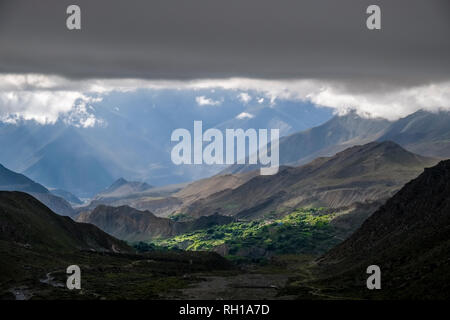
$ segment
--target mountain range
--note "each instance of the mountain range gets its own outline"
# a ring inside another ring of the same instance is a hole
[[[115,208],[110,206],[101,205],[101,200],[81,208],[76,221],[92,223],[118,238],[132,241],[171,237],[201,228],[195,227],[200,219],[206,222],[208,217],[217,224],[239,221],[258,220],[276,216],[281,217],[294,211],[299,208],[310,207],[325,207],[335,209],[343,214],[332,221],[332,225],[341,227],[351,233],[381,204],[402,187],[405,183],[419,175],[424,168],[436,164],[438,160],[417,155],[407,151],[395,143],[386,141],[369,143],[365,145],[351,147],[331,157],[321,157],[303,166],[281,168],[278,174],[271,176],[260,176],[257,171],[235,174],[216,175],[210,178],[197,181],[163,198],[158,197],[148,198],[153,189],[143,193],[137,193],[129,197],[117,198],[108,205],[121,205]],[[157,217],[149,208],[157,208]],[[136,207],[145,207],[140,212]],[[169,216],[173,219],[163,218]]]
[[[288,121],[290,108],[285,106],[286,114],[276,114],[287,135],[280,140],[280,157],[282,164],[277,175],[260,176],[256,166],[232,166],[218,174],[194,181],[163,186],[145,182],[149,174],[161,183],[164,179],[179,182],[174,176],[187,173],[184,169],[161,165],[166,146],[151,140],[144,130],[144,120],[136,121],[136,128],[127,128],[131,121],[118,111],[99,104],[96,115],[110,119],[109,125],[122,127],[124,136],[106,139],[109,129],[102,132],[102,128],[68,128],[61,124],[38,127],[0,125],[0,130],[18,138],[17,146],[26,146],[24,150],[11,145],[13,153],[29,152],[31,156],[16,161],[26,174],[20,174],[0,165],[0,191],[0,211],[0,254],[3,262],[0,268],[0,289],[10,291],[8,279],[35,286],[36,279],[74,259],[80,259],[88,270],[102,274],[102,265],[108,265],[108,272],[127,282],[158,273],[160,282],[167,277],[166,269],[180,264],[180,271],[170,270],[179,277],[181,270],[208,270],[209,266],[221,264],[228,269],[228,262],[215,255],[207,256],[202,253],[186,253],[179,248],[212,250],[233,258],[269,259],[275,253],[291,253],[321,254],[333,246],[338,245],[314,262],[314,281],[325,296],[376,298],[416,298],[444,296],[448,289],[450,160],[438,161],[448,156],[450,112],[431,113],[420,111],[394,122],[360,117],[354,113],[334,117],[319,126],[295,133],[292,128],[302,125],[296,120]],[[382,268],[383,290],[369,293],[365,287],[366,267],[375,264]],[[255,117],[264,124],[274,114],[262,107],[245,107],[256,116],[223,121],[224,128],[244,119],[247,125],[256,125]],[[119,239],[135,243],[135,247],[148,252],[148,256],[135,255],[135,250]],[[135,148],[152,147],[154,154],[132,153]],[[90,203],[85,205],[72,191],[79,195],[89,195]],[[134,117],[155,113],[136,108]],[[218,114],[205,117],[213,124]],[[9,154],[0,156],[11,163],[13,157]],[[188,180],[198,177],[198,173],[190,172]],[[177,243],[175,247],[157,247],[164,244]],[[95,290],[102,290],[109,285],[103,283]],[[0,143],[11,143],[1,135]],[[201,263],[191,267],[193,258]],[[167,118],[175,117],[158,109]],[[303,246],[312,250],[300,250],[295,246]],[[116,149],[121,143],[134,141]],[[128,279],[129,270],[136,272]],[[73,218],[59,216],[53,212]]]
[[[425,156],[443,159],[450,157],[450,112],[444,111],[433,113],[420,110],[410,115],[393,122],[377,118],[364,118],[352,112],[342,116],[335,116],[325,123],[307,130],[291,134],[280,139],[279,147],[280,151],[280,165],[295,165],[308,163],[318,157],[332,155],[349,147],[374,141],[393,141],[409,151]],[[258,169],[259,165],[231,165],[221,173],[236,173],[250,171]]]
[[[76,208],[78,212],[93,210],[99,205],[118,206],[128,205],[139,210],[148,210],[161,217],[167,217],[184,207],[198,200],[224,190],[236,188],[259,174],[257,171],[254,171],[241,174],[231,174],[217,175],[187,184],[170,185],[165,187],[155,187],[147,189],[138,190],[134,190],[130,187],[128,182],[124,184],[125,188],[119,188],[119,190],[126,190],[126,192],[111,192],[107,193],[103,192],[95,196],[91,202],[87,205]],[[111,185],[107,190],[114,190],[126,180],[120,179]],[[134,181],[133,185],[140,185],[142,184]]]
[[[84,126],[76,121],[76,117],[59,119],[56,123],[43,125],[32,121],[20,121],[16,123],[0,123],[0,149],[9,151],[0,154],[0,163],[17,172],[23,173],[51,189],[64,189],[81,198],[91,198],[106,188],[119,178],[124,177],[131,181],[141,181],[156,186],[189,182],[210,176],[225,168],[225,166],[194,166],[186,165],[176,166],[171,162],[170,151],[174,145],[171,141],[171,133],[178,128],[192,129],[194,120],[202,120],[204,129],[235,127],[244,128],[278,128],[283,136],[318,125],[332,116],[331,109],[319,108],[307,103],[297,103],[286,101],[277,101],[276,109],[267,99],[262,102],[256,102],[256,93],[250,93],[254,98],[246,103],[240,100],[238,91],[216,90],[153,90],[149,89],[126,93],[114,92],[104,97],[102,101],[93,102],[86,111],[96,120],[95,126]],[[199,96],[219,102],[215,105],[201,104],[196,101]]]
[[[448,141],[450,117],[450,112],[435,113],[420,111],[392,123],[383,119],[373,119],[360,117],[354,111],[342,116],[336,116],[319,126],[283,137],[280,141],[280,159],[282,165],[295,166],[306,164],[319,157],[326,157],[331,156],[352,146],[364,144],[373,141],[396,141],[407,150],[429,157],[444,158],[448,155],[445,150],[445,146]],[[103,204],[116,206],[121,205],[129,205],[140,210],[149,210],[159,216],[167,216],[174,212],[194,210],[188,207],[194,202],[227,189],[234,189],[241,185],[249,177],[256,173],[257,165],[232,165],[214,177],[197,180],[186,187],[182,184],[161,189],[155,188],[140,192],[129,193],[125,196],[106,197],[99,195],[94,199],[89,207],[91,211],[96,205]],[[419,143],[413,144],[414,139],[418,139]],[[203,204],[197,203],[198,207],[203,207]],[[246,177],[241,173],[249,173]],[[407,176],[411,178],[415,176]],[[232,181],[232,185],[228,185]]]
[[[344,207],[356,202],[364,202],[377,201],[388,198],[410,180],[422,172],[424,168],[434,165],[438,160],[417,155],[407,151],[393,142],[386,141],[369,143],[364,145],[351,147],[332,156],[319,158],[305,165],[296,167],[282,167],[276,175],[270,176],[256,176],[235,188],[221,191],[182,207],[179,211],[195,217],[211,214],[217,212],[223,215],[229,215],[241,218],[251,218],[260,217],[273,212],[280,214],[299,207],[312,206],[319,207],[323,206],[333,208]]]
[[[375,141],[393,141],[410,151],[425,156],[443,158],[450,156],[449,141],[449,129],[450,113],[443,111],[436,113],[420,111],[393,122],[382,119],[360,117],[354,112],[333,117],[329,110],[285,101],[278,102],[276,107],[255,103],[243,104],[236,96],[226,95],[221,104],[214,107],[195,105],[195,96],[184,92],[157,93],[144,91],[125,97],[117,92],[90,107],[90,111],[99,121],[95,127],[74,126],[61,121],[51,125],[41,125],[27,120],[16,124],[0,123],[0,147],[9,152],[0,154],[0,162],[14,171],[23,173],[50,189],[62,189],[82,198],[91,198],[109,186],[120,177],[133,181],[140,181],[155,186],[184,183],[203,179],[218,173],[237,173],[256,170],[258,165],[233,165],[229,167],[222,165],[185,165],[175,166],[170,159],[170,152],[173,145],[170,140],[171,131],[178,128],[192,130],[193,120],[202,120],[204,129],[213,127],[221,129],[232,128],[281,128],[280,151],[280,164],[293,166],[307,163],[321,156],[330,156],[349,147]],[[220,92],[213,93],[200,91],[198,94],[219,96]],[[163,108],[163,102],[174,109]],[[245,116],[238,117],[243,112]]]

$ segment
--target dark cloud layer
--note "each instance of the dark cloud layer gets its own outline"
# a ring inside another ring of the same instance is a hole
[[[311,0],[307,1],[289,0],[152,0],[148,1],[74,0],[0,0],[0,72],[15,73],[29,72],[59,74],[70,77],[124,77],[160,79],[218,78],[234,76],[265,78],[310,78],[358,81],[365,78],[401,83],[418,84],[446,80],[450,78],[450,0],[388,0],[384,1],[368,0]],[[69,4],[79,4],[82,10],[82,31],[68,31],[65,26],[66,9]],[[369,4],[379,4],[382,11],[382,31],[368,31],[365,25],[366,15],[365,10]]]

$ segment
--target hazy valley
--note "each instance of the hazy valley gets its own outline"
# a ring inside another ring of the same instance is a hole
[[[420,111],[394,122],[381,119],[363,118],[354,113],[333,117],[303,131],[287,130],[280,142],[281,167],[276,175],[261,176],[256,165],[232,165],[226,168],[215,168],[204,177],[182,181],[172,177],[169,183],[153,183],[150,172],[126,175],[127,170],[112,168],[128,156],[122,147],[117,159],[109,161],[110,143],[88,142],[93,136],[72,128],[62,130],[46,145],[33,145],[33,165],[22,165],[23,175],[0,165],[0,213],[2,272],[0,283],[3,298],[45,299],[54,297],[87,299],[144,298],[277,298],[281,299],[414,298],[428,292],[425,297],[436,297],[438,290],[446,290],[446,280],[440,284],[441,275],[448,274],[449,183],[448,162],[440,160],[450,157],[450,113],[443,112],[436,114]],[[63,289],[64,267],[74,261],[80,264],[88,278],[86,288],[76,295]],[[364,268],[371,264],[381,264],[386,272],[385,292],[371,295],[364,292]],[[6,141],[7,134],[24,137],[30,147],[29,134],[3,124],[1,141]],[[261,111],[261,123],[272,117]],[[433,284],[435,291],[428,291],[427,281]],[[402,283],[409,291],[399,291]]]

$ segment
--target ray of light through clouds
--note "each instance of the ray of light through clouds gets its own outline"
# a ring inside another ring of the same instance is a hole
[[[339,114],[343,114],[351,109],[366,117],[382,117],[392,121],[421,109],[431,111],[450,110],[450,82],[445,82],[409,87],[380,88],[376,86],[372,89],[360,90],[350,82],[331,81],[310,79],[298,80],[269,80],[242,78],[169,81],[137,79],[103,79],[71,80],[60,76],[48,75],[38,75],[2,74],[0,78],[0,119],[4,122],[15,123],[20,120],[33,120],[42,124],[51,124],[60,119],[69,124],[81,127],[89,127],[102,124],[102,119],[98,119],[90,112],[90,108],[104,96],[115,91],[132,93],[139,89],[163,90],[164,89],[182,90],[220,89],[237,91],[240,102],[247,105],[251,100],[250,92],[257,92],[260,99],[267,99],[276,108],[276,100],[307,101],[319,106],[331,107]],[[195,102],[200,106],[219,106],[222,102],[202,95],[196,97]]]

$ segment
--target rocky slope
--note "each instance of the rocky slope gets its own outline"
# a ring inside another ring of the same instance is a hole
[[[382,289],[373,295],[387,296],[397,298],[449,298],[450,286],[450,160],[446,160],[431,168],[425,170],[420,176],[408,183],[369,218],[362,225],[350,238],[336,247],[319,260],[326,274],[335,276],[332,280],[336,286],[349,285],[357,288],[358,280],[364,286],[365,270],[369,265],[379,265],[382,272]]]
[[[211,214],[217,212],[223,215],[235,216],[241,218],[251,218],[260,217],[273,212],[281,213],[299,207],[311,205],[336,208],[350,205],[356,202],[376,201],[390,197],[407,182],[421,173],[425,167],[434,165],[437,160],[416,155],[405,150],[393,142],[375,142],[364,145],[352,147],[329,158],[319,158],[304,166],[280,168],[279,174],[271,176],[256,176],[237,188],[225,190],[199,200],[186,207],[181,209],[181,212],[197,217]]]
[[[32,247],[60,250],[87,250],[121,252],[131,252],[132,250],[124,243],[108,235],[95,226],[88,224],[78,223],[67,217],[60,216],[54,213],[48,208],[40,202],[28,194],[20,192],[8,192],[0,191],[0,240],[8,242],[20,243]]]
[[[167,292],[183,288],[196,281],[195,273],[233,269],[232,264],[215,253],[198,252],[164,251],[154,250],[139,254],[125,243],[107,234],[92,224],[77,223],[68,217],[59,216],[28,194],[17,192],[0,192],[0,299],[15,299],[19,300],[36,299],[60,300],[101,299],[158,299]],[[67,290],[66,285],[67,275],[66,271],[67,267],[74,264],[80,267],[82,278],[82,290]]]

